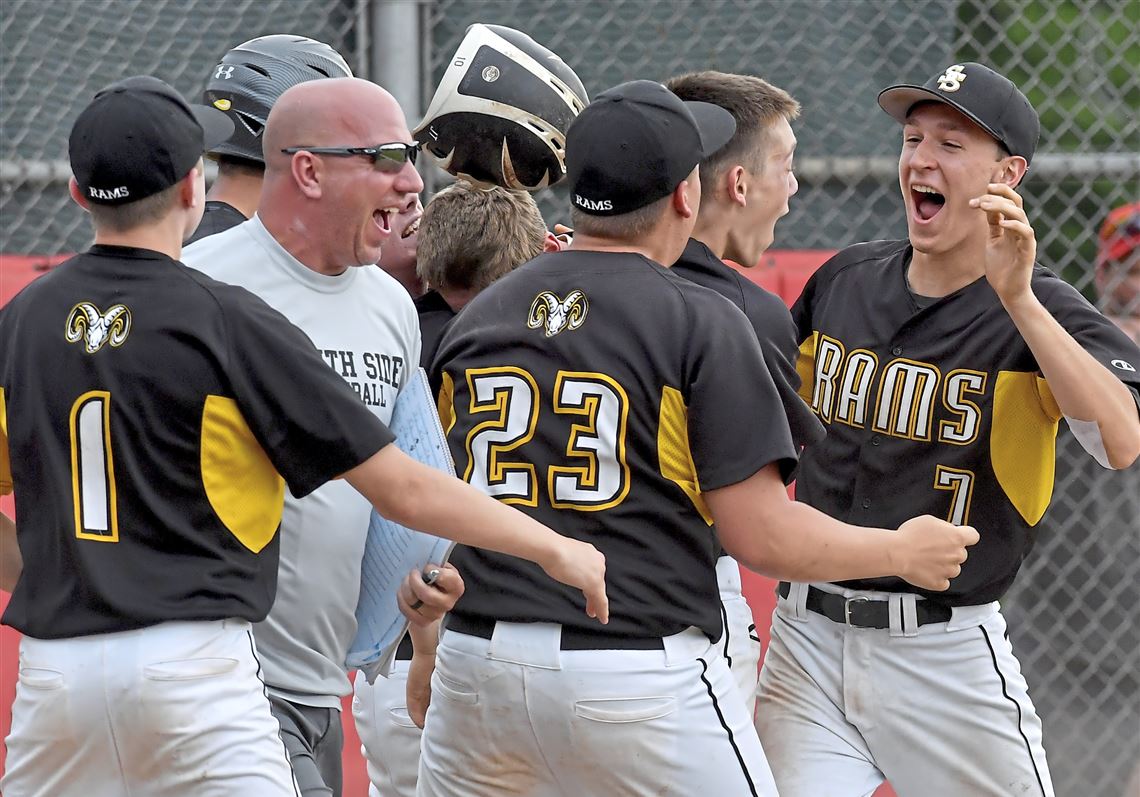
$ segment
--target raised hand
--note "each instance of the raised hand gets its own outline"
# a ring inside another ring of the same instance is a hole
[[[970,199],[970,206],[986,213],[988,228],[984,266],[987,279],[1004,304],[1008,305],[1025,297],[1030,292],[1030,282],[1036,254],[1035,233],[1025,214],[1022,197],[1011,187],[1003,183],[990,183],[987,188],[987,194]]]

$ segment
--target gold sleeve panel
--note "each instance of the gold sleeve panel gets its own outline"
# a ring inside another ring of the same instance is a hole
[[[0,495],[7,495],[12,493],[14,488],[9,451],[6,415],[6,402],[4,389],[0,387]]]
[[[1044,411],[1054,421],[1059,422],[1063,415],[1047,381],[1042,377],[1036,375],[1036,384],[1039,400]]]
[[[818,331],[813,331],[812,335],[801,343],[796,365],[796,369],[801,381],[798,393],[810,407],[812,402],[812,393],[815,381],[814,371],[819,335]]]
[[[452,377],[445,371],[442,375],[442,382],[439,394],[437,398],[437,411],[445,434],[449,434],[456,421],[453,403],[454,387]]]
[[[285,484],[245,421],[236,403],[231,399],[212,395],[207,397],[203,412],[201,435],[201,475],[206,496],[216,515],[243,546],[256,554],[272,540],[280,524],[283,512]]]
[[[1056,402],[1043,379],[1033,373],[1001,371],[997,375],[993,404],[993,416],[990,444],[991,463],[1000,486],[1026,522],[1032,527],[1039,522],[1049,505],[1054,486],[1056,452],[1055,443],[1060,415]]]
[[[690,449],[687,424],[687,410],[682,395],[677,389],[667,386],[663,388],[659,414],[658,451],[661,474],[664,478],[673,482],[685,493],[708,525],[713,526],[713,518],[702,496],[694,461]]]

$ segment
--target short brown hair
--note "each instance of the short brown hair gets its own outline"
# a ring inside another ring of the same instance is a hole
[[[666,86],[683,100],[708,102],[728,110],[737,123],[736,132],[723,148],[700,164],[702,182],[711,184],[726,166],[751,159],[754,148],[766,148],[768,126],[782,117],[790,122],[798,117],[801,105],[787,92],[758,77],[707,70],[686,74],[671,79]],[[762,169],[762,162],[747,164],[756,169]]]
[[[536,203],[529,193],[496,187],[478,187],[466,181],[458,181],[435,195],[424,209],[417,246],[417,275],[432,288],[480,291],[518,266],[543,252],[547,230]]]
[[[97,228],[118,233],[127,232],[162,219],[174,207],[181,184],[180,182],[148,197],[121,205],[108,205],[92,202],[88,204],[87,208]]]

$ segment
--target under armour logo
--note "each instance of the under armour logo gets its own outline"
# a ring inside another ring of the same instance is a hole
[[[967,78],[962,65],[951,65],[938,80],[938,88],[945,92],[955,92],[960,89],[962,82]]]
[[[588,311],[588,301],[582,290],[572,290],[563,301],[550,291],[544,291],[538,294],[533,301],[528,316],[528,327],[532,329],[545,328],[545,337],[553,337],[565,329],[575,330],[583,324]]]
[[[1121,359],[1116,359],[1111,361],[1111,365],[1118,369],[1135,373],[1137,369],[1130,363]]]
[[[235,67],[233,66],[217,65],[214,77],[216,79],[225,79],[227,80],[231,78]]]
[[[121,304],[114,305],[103,315],[95,305],[85,301],[74,306],[68,315],[65,328],[66,339],[70,342],[84,342],[86,353],[93,354],[98,352],[108,341],[112,347],[118,347],[127,339],[131,325],[131,315],[129,309]]]

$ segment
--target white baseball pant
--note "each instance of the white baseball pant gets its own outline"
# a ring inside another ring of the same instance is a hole
[[[421,731],[410,718],[407,708],[406,689],[410,660],[395,660],[388,678],[380,677],[371,686],[361,671],[356,673],[352,709],[357,731],[362,743],[362,754],[365,759],[370,782],[369,797],[415,797],[420,753]]]
[[[755,713],[757,686],[762,647],[756,632],[752,610],[742,593],[742,587],[739,564],[732,557],[723,556],[718,559],[716,566],[717,577],[723,609],[724,635],[718,646],[726,660],[744,702],[748,716],[753,717]]]
[[[758,739],[725,662],[703,633],[693,628],[664,639],[662,650],[560,650],[561,627],[553,624],[523,624],[498,622],[490,640],[446,630],[439,646],[432,699],[422,740],[418,792],[419,797],[583,797],[587,795],[621,795],[625,797],[691,797],[702,794],[775,796],[776,791]]]
[[[172,622],[132,631],[56,640],[22,639],[19,670],[2,792],[9,797],[160,797],[246,797],[294,797],[298,794],[281,739],[261,682],[249,622],[226,620],[206,622]]]
[[[771,638],[760,679],[756,724],[782,797],[866,797],[887,779],[900,797],[1006,797],[1010,795],[1050,797],[1054,795],[1042,742],[1041,723],[1030,700],[1020,666],[1006,638],[1006,625],[996,603],[954,609],[949,622],[915,625],[915,596],[845,590],[829,584],[811,585],[829,592],[892,602],[890,629],[866,629],[838,623],[806,608],[807,584],[793,584],[787,598],[781,598],[774,613]]]

